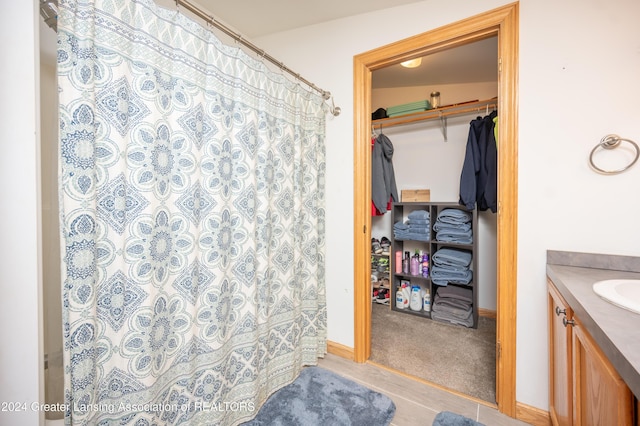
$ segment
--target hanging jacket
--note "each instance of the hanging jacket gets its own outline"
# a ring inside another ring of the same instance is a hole
[[[394,171],[392,160],[394,149],[390,140],[385,134],[380,134],[376,139],[372,152],[371,185],[373,203],[379,212],[384,213],[388,210],[388,203],[390,199],[397,203],[398,197]]]
[[[468,209],[474,209],[478,204],[478,209],[483,211],[489,209],[493,212],[497,212],[497,153],[493,119],[498,115],[495,111],[484,117],[478,117],[470,123],[470,128],[460,182],[460,203]]]

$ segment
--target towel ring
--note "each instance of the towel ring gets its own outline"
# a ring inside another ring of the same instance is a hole
[[[635,142],[629,139],[622,138],[614,134],[610,134],[602,138],[598,145],[595,146],[591,151],[589,159],[591,167],[603,174],[618,174],[632,167],[638,160],[640,156],[640,148]],[[618,147],[622,141],[629,143],[635,148],[635,158],[625,167],[615,170],[604,170],[595,165],[593,158],[595,152],[600,148],[609,150]]]

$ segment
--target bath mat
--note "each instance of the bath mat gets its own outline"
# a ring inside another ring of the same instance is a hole
[[[320,367],[305,367],[297,379],[289,385],[284,387],[272,395],[261,408],[256,417],[251,421],[242,424],[245,426],[279,426],[298,425],[302,426],[347,425],[386,426],[391,422],[396,410],[395,404],[386,396],[340,376]]]
[[[450,412],[444,411],[438,414],[434,420],[431,426],[485,426],[483,424],[461,415]]]

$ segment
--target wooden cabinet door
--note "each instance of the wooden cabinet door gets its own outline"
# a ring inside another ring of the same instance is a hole
[[[574,416],[575,424],[589,426],[604,425],[629,426],[633,425],[634,411],[634,403],[632,393],[591,337],[583,328],[577,320],[573,328],[574,374],[574,393],[575,397]]]
[[[571,327],[566,325],[563,320],[571,320],[573,315],[570,308],[549,280],[548,287],[549,346],[550,357],[549,362],[549,407],[552,424],[558,426],[571,426],[573,401],[572,392],[572,332]]]

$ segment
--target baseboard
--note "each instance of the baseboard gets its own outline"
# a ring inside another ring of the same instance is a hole
[[[331,341],[327,341],[327,352],[334,355],[353,361],[354,359],[354,349],[350,347]]]
[[[547,411],[537,408],[518,402],[516,402],[516,419],[520,420],[529,424],[536,426],[548,426],[552,424],[549,413]]]
[[[491,310],[482,308],[478,308],[478,315],[482,317],[485,317],[495,319],[497,318],[497,314],[495,310]]]

